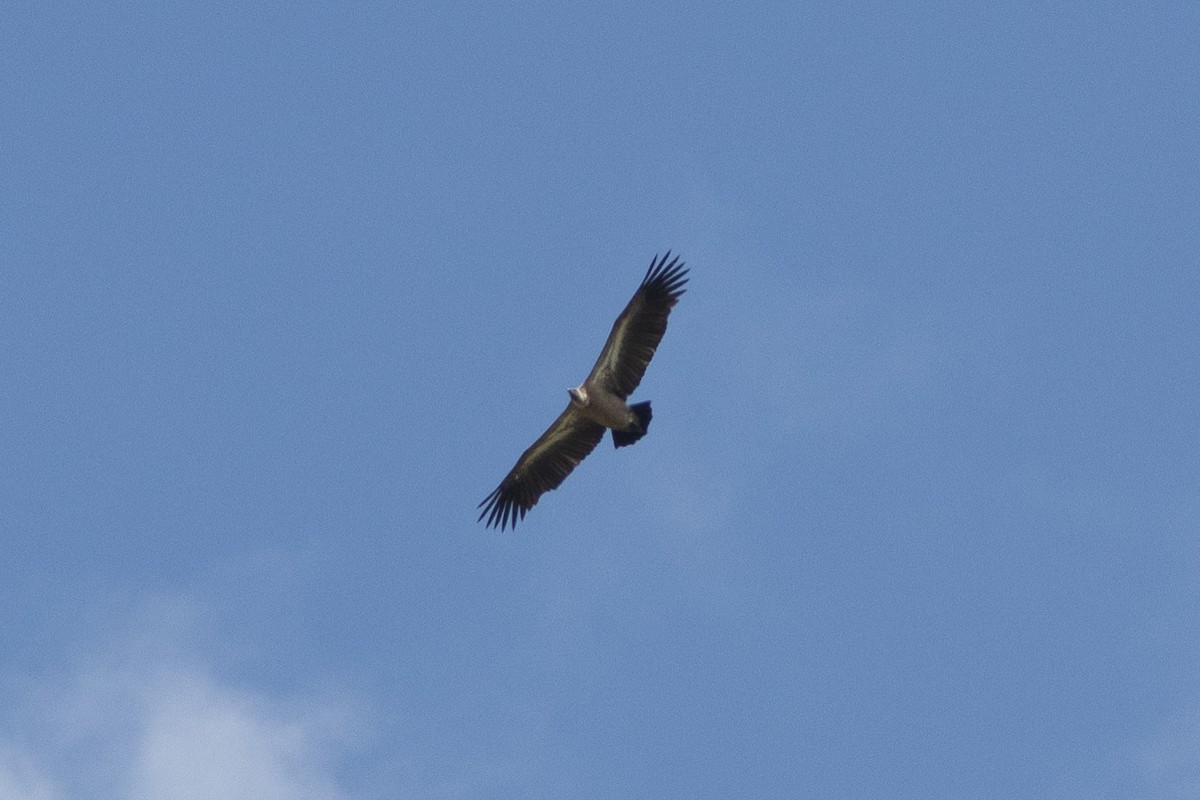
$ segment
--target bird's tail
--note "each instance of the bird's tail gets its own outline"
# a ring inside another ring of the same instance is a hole
[[[646,434],[652,417],[651,405],[648,401],[630,406],[631,411],[636,415],[637,421],[624,431],[612,430],[612,436],[614,447],[618,448],[635,443]]]

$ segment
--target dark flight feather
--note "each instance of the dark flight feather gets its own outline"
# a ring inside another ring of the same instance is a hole
[[[616,321],[602,350],[585,383],[598,382],[623,399],[627,398],[638,386],[665,332],[670,311],[684,292],[687,271],[677,257],[668,263],[671,254],[669,250],[661,259],[653,260],[640,286]]]
[[[605,433],[606,427],[580,416],[569,406],[542,436],[524,452],[514,467],[498,487],[478,505],[483,508],[479,518],[480,522],[487,516],[489,527],[499,526],[504,531],[508,525],[515,526],[536,503],[543,493],[557,488],[571,472],[597,445]]]

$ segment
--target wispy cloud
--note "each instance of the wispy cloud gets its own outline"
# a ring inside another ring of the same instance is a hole
[[[0,800],[55,800],[78,797],[109,797],[126,800],[187,800],[206,797],[227,800],[340,800],[348,796],[337,775],[338,760],[354,731],[353,715],[342,702],[314,696],[280,696],[244,688],[219,679],[199,655],[153,654],[143,631],[114,650],[127,654],[123,659],[108,651],[90,653],[57,676],[24,682],[20,708],[6,712],[6,732],[0,736]]]
[[[1190,711],[1161,726],[1156,732],[1136,741],[1128,741],[1109,751],[1065,768],[1052,784],[1046,796],[1060,800],[1115,800],[1129,798],[1144,800],[1192,800],[1200,796],[1200,715]]]
[[[1200,715],[1192,714],[1187,719],[1176,722],[1152,741],[1140,749],[1138,763],[1140,776],[1144,791],[1142,795],[1149,800],[1178,800],[1200,797]]]
[[[0,800],[57,800],[60,796],[54,788],[50,780],[34,766],[29,756],[17,751],[10,743],[6,743],[0,751]]]
[[[340,726],[335,715],[318,710],[314,713],[283,708],[265,698],[223,687],[204,674],[176,671],[161,676],[134,694],[142,706],[141,728],[126,768],[127,796],[133,800],[155,800],[196,798],[332,800],[346,796],[337,786],[328,745],[337,741]]]

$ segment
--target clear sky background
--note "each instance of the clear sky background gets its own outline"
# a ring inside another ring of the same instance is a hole
[[[701,4],[4,3],[0,17],[0,800],[499,798],[1194,798],[1200,795],[1200,19],[1195,3]],[[655,401],[651,434],[619,453],[607,441],[510,533],[484,530],[474,508],[565,405],[653,256],[671,247],[688,261],[692,279],[636,398]]]

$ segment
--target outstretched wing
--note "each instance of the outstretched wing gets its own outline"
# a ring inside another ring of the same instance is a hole
[[[624,310],[615,322],[602,351],[584,384],[598,384],[625,400],[638,385],[665,332],[670,311],[684,292],[687,271],[677,257],[668,263],[669,251],[660,259],[653,259],[641,284]]]
[[[483,509],[478,520],[488,517],[487,527],[499,526],[504,531],[509,524],[515,526],[536,503],[543,493],[557,488],[571,472],[599,443],[606,429],[600,424],[583,417],[569,406],[536,442],[526,450],[500,485],[479,504]]]

